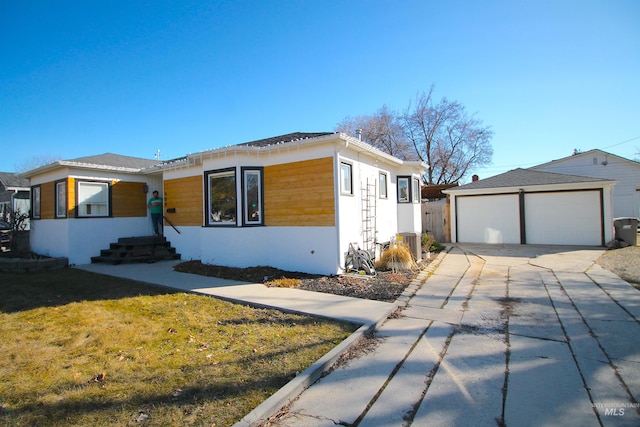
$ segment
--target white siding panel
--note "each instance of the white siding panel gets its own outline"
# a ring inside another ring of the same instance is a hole
[[[200,258],[203,263],[243,268],[262,265],[288,270],[322,274],[335,274],[339,272],[337,248],[337,232],[335,227],[200,227],[200,237],[190,232],[178,239],[173,236],[171,241],[177,252],[182,253],[184,249],[193,248],[196,243],[200,242]],[[180,227],[186,229],[191,227]]]
[[[526,239],[528,244],[590,245],[601,245],[601,218],[600,195],[599,191],[582,191],[579,192],[537,193],[525,195]]]
[[[518,195],[512,194],[505,195],[494,195],[463,197],[457,197],[457,241],[473,243],[511,243],[520,244],[519,211]]]

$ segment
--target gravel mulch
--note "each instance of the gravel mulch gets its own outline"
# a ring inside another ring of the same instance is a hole
[[[275,279],[296,279],[300,281],[297,289],[328,293],[344,296],[388,302],[394,302],[417,275],[429,263],[425,262],[421,263],[419,268],[411,271],[398,272],[386,271],[378,271],[376,276],[358,275],[338,275],[326,276],[280,270],[272,267],[263,266],[243,268],[238,268],[204,264],[199,261],[187,261],[176,265],[175,270],[178,271],[235,280],[257,283],[264,283],[268,286],[277,286]]]
[[[597,263],[606,269],[614,273],[640,290],[640,246],[628,246],[630,247],[608,250],[597,260]]]

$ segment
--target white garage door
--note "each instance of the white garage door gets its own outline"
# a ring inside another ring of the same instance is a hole
[[[460,197],[456,198],[457,224],[457,241],[462,242],[485,243],[520,243],[519,210],[519,202],[518,195],[510,194],[506,195],[489,195]]]
[[[588,245],[598,245],[602,243],[600,195],[600,191],[580,191],[578,192],[537,193],[525,194],[525,209],[526,241],[530,244]]]

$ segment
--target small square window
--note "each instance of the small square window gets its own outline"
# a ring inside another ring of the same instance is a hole
[[[78,214],[77,212],[78,217],[108,217],[110,214],[109,195],[110,187],[108,183],[100,182],[85,182],[79,181],[77,184]]]

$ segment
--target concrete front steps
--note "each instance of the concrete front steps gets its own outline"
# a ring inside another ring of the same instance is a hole
[[[140,237],[133,237],[119,238],[117,243],[111,243],[109,249],[101,250],[100,256],[92,257],[91,259],[92,263],[106,263],[110,264],[133,263],[150,263],[165,260],[175,260],[180,259],[180,254],[177,254],[175,248],[171,247],[171,243],[167,241],[165,237],[161,236],[144,236]]]

